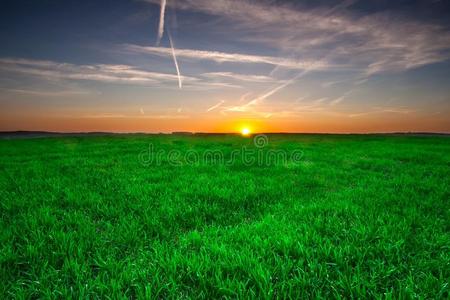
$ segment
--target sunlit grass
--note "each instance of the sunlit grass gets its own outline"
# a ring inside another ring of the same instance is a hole
[[[305,154],[299,164],[263,166],[247,165],[238,159],[234,165],[202,164],[175,166],[164,160],[159,164],[142,165],[137,156],[152,143],[156,149],[190,151],[220,150],[227,155],[239,147],[254,147],[252,140],[237,135],[216,137],[134,136],[0,140],[0,238],[0,298],[143,298],[263,298],[427,298],[431,299],[448,298],[450,271],[449,199],[450,173],[450,140],[445,138],[358,136],[269,136],[269,148],[289,150],[301,148]]]

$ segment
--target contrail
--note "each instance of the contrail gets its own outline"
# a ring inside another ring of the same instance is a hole
[[[326,55],[322,60],[306,68],[295,76],[276,87],[266,92],[266,93],[255,98],[251,101],[246,104],[245,106],[255,105],[256,104],[260,101],[264,100],[269,97],[288,86],[295,82],[298,79],[302,77],[315,69],[315,65],[319,64],[329,56],[330,55]]]
[[[172,50],[172,54],[173,58],[177,73],[178,77],[178,82],[180,90],[182,87],[182,78],[180,72],[179,67],[176,56],[175,51],[173,44],[172,39],[170,32],[171,31],[168,31],[168,35],[170,44]]]
[[[157,46],[159,45],[163,35],[164,31],[164,20],[165,16],[166,0],[161,0],[160,16],[158,32],[157,40],[156,44]]]
[[[207,112],[209,112],[217,108],[222,105],[225,101],[221,100],[223,101],[221,101],[215,105],[207,109]]]
[[[307,69],[298,74],[292,78],[288,80],[280,85],[270,90],[264,94],[259,96],[246,104],[245,106],[253,105],[262,100],[264,100],[269,97],[291,84],[296,80],[309,72],[309,70]]]

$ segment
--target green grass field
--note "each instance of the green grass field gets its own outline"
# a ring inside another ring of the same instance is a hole
[[[0,140],[0,298],[222,298],[405,298],[449,298],[450,285],[450,139],[445,137],[382,136],[282,135],[269,136],[269,143],[262,149],[255,146],[252,139],[236,136],[119,135],[98,137],[66,137]],[[217,160],[173,161],[163,156],[156,161],[142,160],[150,144],[155,151],[201,154],[209,150],[220,151],[228,161],[236,149],[246,148],[259,151],[280,150],[290,155],[298,150],[302,151],[301,159],[274,161],[268,164],[245,163],[239,154],[230,164]]]

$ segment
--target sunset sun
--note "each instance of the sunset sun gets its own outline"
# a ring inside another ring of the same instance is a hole
[[[241,130],[241,134],[244,136],[248,136],[251,132],[249,128],[244,128]]]

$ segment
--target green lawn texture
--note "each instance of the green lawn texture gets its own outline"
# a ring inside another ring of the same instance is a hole
[[[236,136],[119,135],[115,136],[68,137],[0,140],[0,299],[58,298],[167,299],[203,298],[258,299],[309,298],[417,298],[448,299],[450,270],[450,139],[445,137],[354,135],[268,135],[269,143],[262,151],[276,149],[290,153],[300,149],[303,154],[300,161],[280,161],[264,165],[259,164],[245,165],[240,157],[230,164],[214,161],[181,162],[175,165],[164,158],[156,163],[143,163],[140,155],[152,144],[153,150],[203,153],[208,150],[220,151],[227,159],[235,149],[256,149],[251,138]]]

